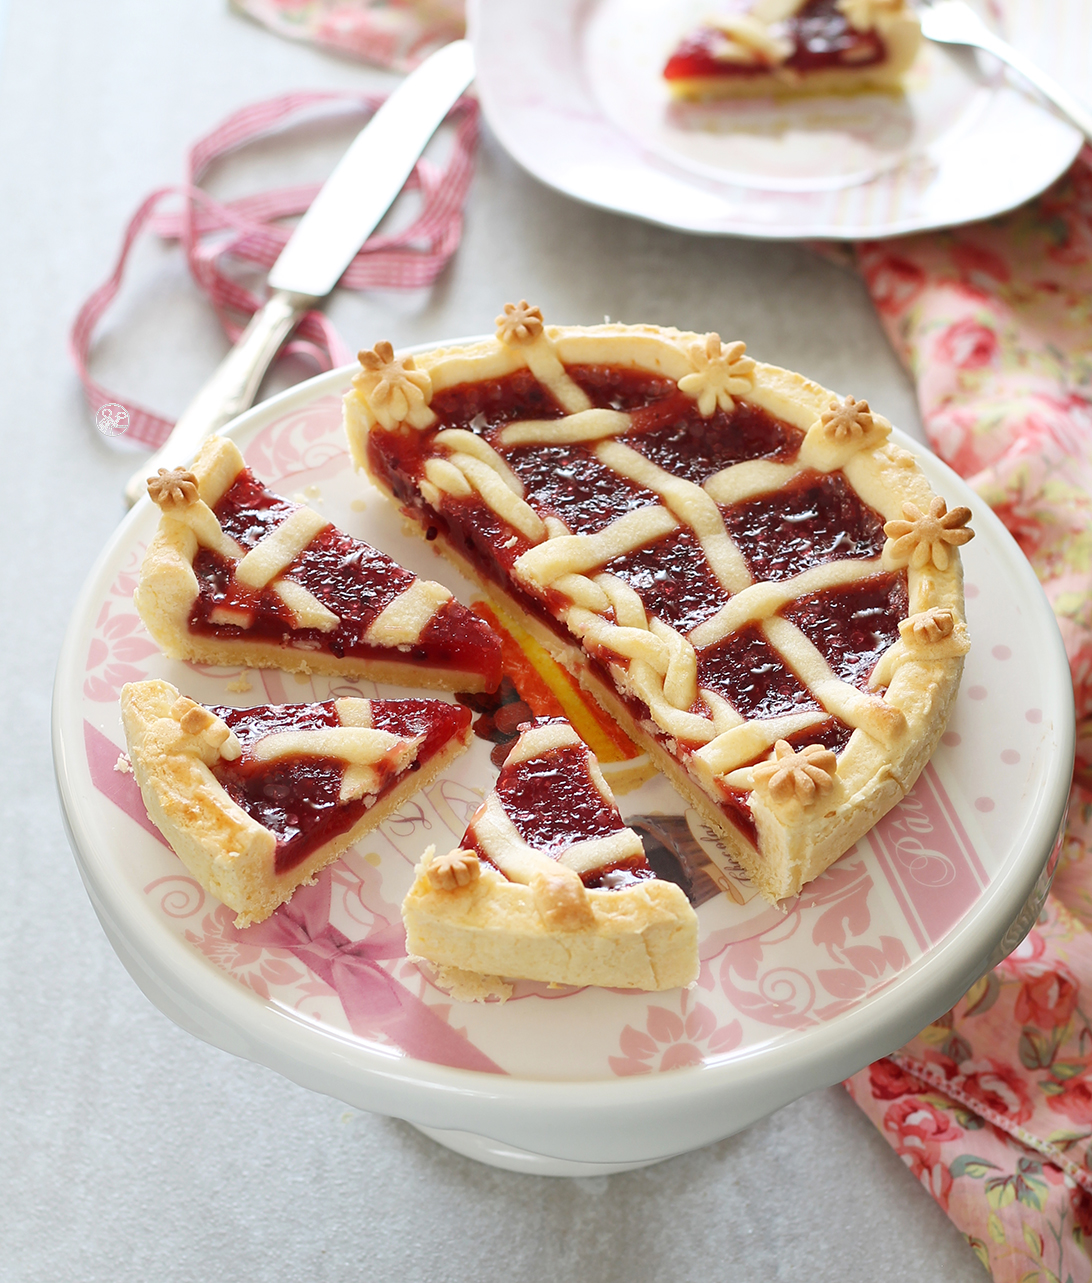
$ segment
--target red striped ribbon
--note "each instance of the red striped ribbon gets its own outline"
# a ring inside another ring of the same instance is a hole
[[[229,275],[224,268],[229,260],[271,268],[293,230],[279,220],[304,213],[319,190],[318,183],[285,187],[229,201],[217,201],[198,185],[213,161],[318,109],[373,113],[384,100],[381,96],[344,92],[299,91],[244,107],[196,142],[189,152],[186,183],[155,190],[144,200],[129,221],[112,274],[82,305],[70,331],[69,350],[93,414],[109,403],[124,405],[130,417],[126,437],[154,449],[166,439],[174,423],[98,384],[88,369],[96,326],[120,290],[129,254],[138,235],[148,226],[162,238],[181,243],[193,279],[211,303],[232,344],[264,300]],[[479,115],[476,100],[462,97],[446,118],[454,130],[450,156],[443,169],[422,157],[415,167],[405,188],[420,193],[420,211],[403,231],[369,237],[342,277],[339,285],[352,289],[414,289],[432,284],[459,244],[462,230],[462,210],[471,178]],[[304,317],[284,352],[309,356],[322,371],[347,362],[351,355],[322,311],[314,310]],[[182,198],[178,209],[161,208],[172,198]]]

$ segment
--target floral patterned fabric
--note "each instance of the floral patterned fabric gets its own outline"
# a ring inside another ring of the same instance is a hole
[[[402,71],[410,69],[436,49],[465,34],[464,0],[231,0],[235,7],[280,34],[291,38],[309,40],[372,63]]]
[[[985,223],[858,247],[857,259],[891,342],[916,378],[922,415],[931,444],[998,512],[1034,566],[1058,618],[1072,670],[1078,721],[1078,758],[1064,848],[1051,895],[1036,927],[1014,953],[908,1045],[846,1081],[849,1092],[961,1231],[998,1282],[1038,1279],[1077,1283],[1092,1280],[1092,519],[1092,149],[1086,149],[1068,174],[1037,200],[1010,214]]]

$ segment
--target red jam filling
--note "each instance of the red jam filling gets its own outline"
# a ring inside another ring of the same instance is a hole
[[[698,653],[698,685],[723,695],[745,719],[761,719],[819,710],[820,706],[766,639],[758,625],[752,624]]]
[[[623,827],[617,808],[605,800],[590,778],[586,764],[586,750],[581,745],[569,745],[505,768],[497,782],[496,791],[507,813],[523,840],[535,849],[553,858],[576,843],[607,836]]]
[[[605,800],[588,773],[584,746],[570,745],[514,765],[504,765],[495,787],[499,799],[521,838],[537,851],[555,859],[577,843],[609,836],[624,827],[617,807]],[[601,867],[582,875],[585,886],[613,889],[654,875],[643,857]]]
[[[252,591],[234,581],[234,564],[209,549],[199,549],[193,564],[200,589],[190,614],[189,628],[199,634],[267,640],[330,653],[339,659],[347,655],[391,659],[390,649],[367,644],[364,634],[381,612],[414,581],[413,574],[376,549],[330,526],[320,531],[285,572],[339,617],[338,627],[331,632],[293,627],[293,616],[274,590]],[[454,599],[436,612],[411,650],[398,653],[398,660],[482,674],[493,689],[500,682],[500,647],[485,625]],[[214,508],[222,529],[245,548],[251,548],[285,521],[299,506],[273,494],[245,469]],[[213,622],[212,613],[226,609],[243,614],[247,623]]]
[[[626,412],[644,409],[654,403],[676,395],[677,389],[674,381],[645,371],[604,365],[573,365],[565,368],[568,376],[585,391],[595,408],[603,408]]]
[[[838,754],[846,747],[853,733],[854,729],[835,717],[830,717],[825,721],[786,737],[786,741],[797,751],[812,744],[818,744]]]
[[[235,803],[276,836],[275,867],[277,875],[292,869],[323,844],[348,831],[369,807],[363,798],[344,803],[339,798],[345,763],[335,759],[298,756],[271,762],[257,762],[247,751],[258,739],[274,733],[340,726],[334,701],[304,705],[266,706],[253,709],[210,708],[234,730],[244,751],[235,762],[218,761],[212,772]],[[425,734],[410,770],[416,770],[470,722],[470,710],[440,701],[413,700],[371,701],[374,727],[407,737]],[[377,797],[383,797],[403,776],[397,774],[387,781]]]
[[[244,469],[216,505],[214,510],[223,531],[248,550],[269,534],[295,511],[299,505],[281,497],[266,488],[248,469]]]
[[[885,45],[876,30],[862,31],[855,29],[837,6],[837,0],[809,0],[798,12],[774,26],[774,32],[792,41],[794,49],[785,62],[776,65],[803,73],[831,67],[862,67],[874,65],[885,58]],[[766,75],[772,68],[767,62],[745,63],[715,57],[716,51],[724,39],[724,34],[714,27],[703,27],[686,37],[668,60],[662,76],[669,81],[678,80]],[[746,12],[752,6],[745,4],[735,6],[736,12]]]
[[[757,581],[777,581],[791,578],[815,566],[839,560],[878,558],[885,542],[883,517],[862,502],[840,472],[823,474],[809,470],[778,491],[722,510],[726,528],[740,549],[750,571]]]
[[[908,616],[908,590],[905,570],[892,574],[878,574],[851,585],[806,596],[785,607],[780,613],[801,630],[822,654],[838,677],[866,691],[872,670],[883,652],[900,639],[898,623]]]
[[[630,511],[660,503],[659,495],[631,483],[607,467],[580,445],[545,446],[536,445],[515,448],[505,452],[506,461],[523,483],[541,516],[555,515],[575,534],[595,532]]]
[[[707,420],[701,415],[695,402],[683,393],[677,391],[673,396],[657,401],[643,410],[633,413],[633,425],[629,433],[619,439],[668,472],[699,485],[724,468],[757,458],[786,463],[798,454],[804,436],[799,430],[775,418],[759,407],[745,402],[737,402],[731,411],[716,410]]]
[[[630,585],[638,594],[647,610],[684,634],[717,612],[728,600],[728,595],[710,571],[700,544],[690,531],[682,530],[667,536],[650,546],[624,555],[608,563],[603,569]]]
[[[563,417],[565,411],[536,379],[528,368],[499,378],[458,385],[434,392],[429,406],[440,422],[438,429],[462,428],[484,435],[516,419],[551,419]]]
[[[798,455],[803,433],[745,400],[703,419],[694,402],[663,377],[627,368],[587,365],[566,370],[597,407],[618,409],[632,415],[631,429],[619,439],[664,470],[699,485],[723,468],[754,459],[789,462]],[[581,534],[598,530],[629,511],[660,501],[657,496],[602,467],[589,445],[501,447],[498,428],[519,419],[557,417],[561,412],[544,392],[520,403],[538,385],[524,373],[443,391],[432,403],[444,426],[464,426],[483,435],[521,478],[527,502],[543,516],[555,516]],[[756,580],[783,580],[830,561],[876,558],[883,548],[882,518],[858,498],[843,476],[808,471],[779,491],[722,509],[726,525]],[[438,531],[486,577],[498,582],[528,612],[567,637],[552,613],[568,603],[548,592],[542,601],[523,591],[508,571],[530,544],[475,496],[463,500],[444,495],[437,512],[424,503],[417,488],[436,430],[387,432],[375,427],[368,442],[370,465],[427,530]],[[883,581],[884,589],[860,587],[817,594],[783,611],[811,638],[837,674],[864,686],[877,657],[898,635],[898,622],[907,612],[904,576],[873,576],[866,584]],[[694,533],[682,528],[651,545],[615,559],[602,568],[635,588],[649,612],[685,634],[710,617],[729,599],[711,572]],[[723,694],[745,718],[767,718],[822,709],[755,624],[698,653],[698,684]],[[853,730],[833,716],[789,739],[797,747],[816,742],[840,753]],[[745,791],[724,788],[722,802],[726,816],[754,842],[756,837]],[[636,720],[649,726],[649,711],[638,699],[620,693]],[[607,658],[591,656],[590,663],[608,683]]]
[[[732,823],[750,842],[753,847],[758,848],[758,838],[757,827],[749,804],[750,792],[734,788],[718,780],[718,788],[720,795],[720,809]]]

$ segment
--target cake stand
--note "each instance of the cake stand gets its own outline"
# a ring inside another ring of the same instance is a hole
[[[953,1005],[978,977],[1017,944],[1037,917],[1057,859],[1074,754],[1074,713],[1068,665],[1052,612],[1026,559],[994,514],[958,477],[911,439],[896,433],[949,503],[971,506],[978,537],[965,550],[967,612],[973,643],[949,730],[913,792],[794,902],[779,910],[762,901],[742,878],[699,906],[701,973],[691,989],[652,994],[519,984],[506,1004],[456,1004],[403,954],[398,907],[423,847],[455,842],[494,774],[481,741],[437,781],[263,923],[243,930],[196,882],[154,831],[124,760],[117,696],[124,682],[162,676],[199,701],[222,703],[301,702],[349,693],[398,696],[395,688],[270,672],[248,673],[167,661],[146,635],[131,602],[140,562],[159,515],[147,499],[135,506],[97,560],[73,614],[58,667],[53,708],[54,753],[63,813],[81,877],[112,946],[145,994],[170,1018],[198,1037],[356,1107],[405,1119],[450,1148],[500,1167],[543,1174],[588,1175],[626,1170],[709,1144],[898,1047]],[[300,494],[349,533],[375,543],[416,572],[444,580],[467,602],[473,593],[423,542],[403,533],[397,512],[352,469],[341,428],[340,399],[353,371],[343,368],[311,380],[240,417],[231,430],[257,474],[283,494]],[[715,840],[664,781],[657,780],[620,799],[625,818],[676,816],[706,851]]]

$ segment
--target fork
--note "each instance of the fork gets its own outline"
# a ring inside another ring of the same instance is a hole
[[[924,0],[918,7],[922,33],[934,42],[975,46],[988,52],[1009,65],[1051,102],[1092,142],[1092,111],[1026,56],[989,30],[973,10],[962,0]]]

